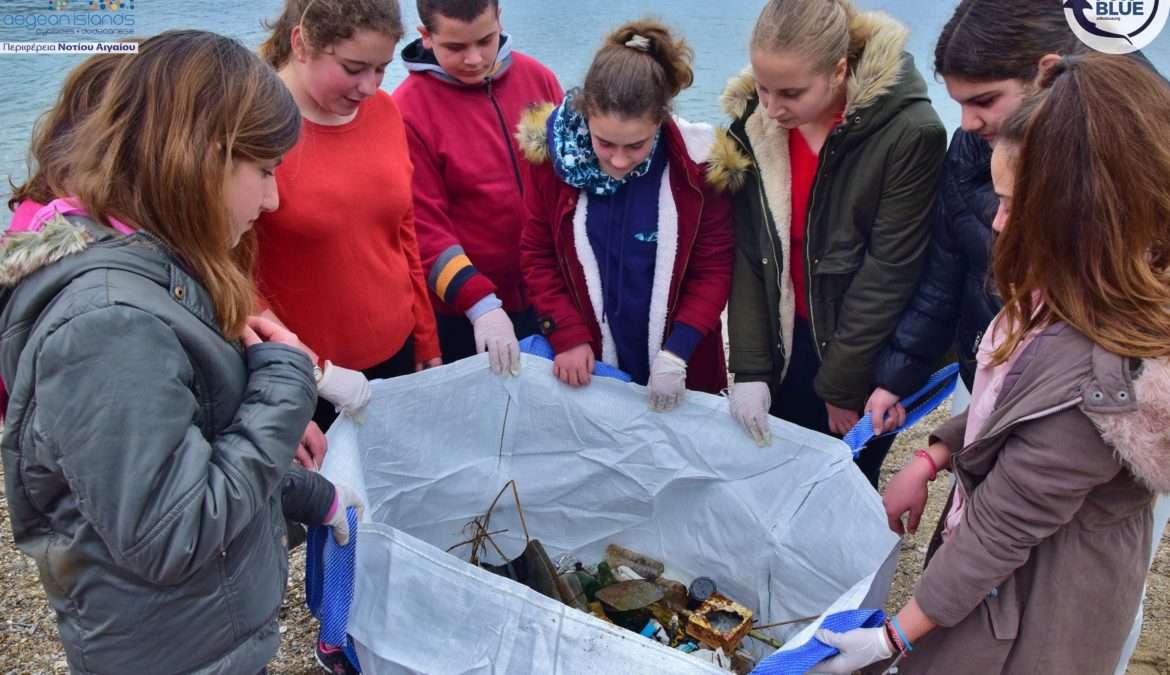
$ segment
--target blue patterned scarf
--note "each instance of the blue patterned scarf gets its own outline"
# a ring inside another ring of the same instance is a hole
[[[661,134],[661,127],[655,135],[650,153],[647,158],[621,179],[614,179],[601,169],[591,142],[591,137],[586,119],[570,105],[570,101],[579,90],[575,89],[566,93],[564,102],[551,114],[548,133],[554,169],[558,176],[570,186],[584,190],[593,195],[602,196],[612,195],[624,182],[645,175],[649,169]]]

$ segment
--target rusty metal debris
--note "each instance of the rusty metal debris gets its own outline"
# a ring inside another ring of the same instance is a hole
[[[751,610],[717,593],[711,595],[691,616],[687,626],[687,634],[713,648],[722,648],[725,653],[732,654],[751,628],[753,614]]]

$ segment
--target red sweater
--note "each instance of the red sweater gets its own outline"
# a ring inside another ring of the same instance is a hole
[[[412,213],[411,168],[401,115],[388,94],[381,91],[361,104],[354,119],[344,125],[324,126],[304,120],[300,139],[275,171],[281,204],[276,211],[261,216],[256,225],[260,249],[256,277],[259,294],[281,320],[323,358],[347,368],[362,369],[377,365],[397,353],[413,333],[416,363],[439,356],[437,333],[419,258]]]
[[[805,247],[804,247],[808,202],[819,160],[818,155],[812,151],[804,137],[799,131],[795,129],[789,132],[788,139],[791,173],[791,223],[789,268],[794,290],[795,308],[795,315],[805,321],[809,319],[808,302],[805,280]]]
[[[520,235],[524,218],[523,188],[519,165],[519,147],[513,136],[523,110],[534,103],[560,102],[563,94],[554,74],[534,59],[513,51],[511,66],[489,84],[470,86],[451,83],[425,72],[412,72],[392,94],[402,111],[415,170],[413,185],[420,252],[437,313],[460,314],[494,291],[508,311],[518,311],[530,305],[523,287],[519,256]]]

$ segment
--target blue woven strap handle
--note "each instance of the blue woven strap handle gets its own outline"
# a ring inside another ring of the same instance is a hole
[[[551,360],[555,358],[555,353],[547,339],[541,335],[532,335],[520,341],[520,349],[522,353],[530,354]],[[595,361],[595,365],[593,375],[612,378],[625,382],[631,382],[632,378],[623,371],[613,366],[600,361]]]
[[[875,434],[872,422],[872,413],[867,411],[858,422],[843,438],[856,457],[871,439],[898,433],[913,426],[923,417],[935,409],[953,393],[958,379],[958,363],[953,363],[934,373],[920,390],[899,401],[907,411],[905,424],[880,435]]]
[[[360,672],[360,666],[352,640],[347,633],[349,611],[353,599],[356,564],[357,530],[357,516],[355,507],[348,507],[346,512],[350,535],[349,543],[345,546],[338,544],[329,526],[315,526],[308,528],[306,543],[306,561],[305,584],[306,603],[311,612],[320,622],[319,640],[329,645],[342,646],[352,665]]]
[[[803,675],[811,668],[825,659],[837,654],[839,650],[824,643],[813,637],[803,645],[794,649],[776,652],[765,658],[751,671],[752,675]],[[871,628],[881,625],[885,618],[884,612],[879,609],[858,609],[839,612],[826,616],[820,627],[835,632],[840,633],[859,628]]]

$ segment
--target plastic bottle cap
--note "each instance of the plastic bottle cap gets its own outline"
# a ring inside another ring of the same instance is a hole
[[[702,576],[695,578],[690,585],[688,593],[691,599],[700,603],[706,600],[716,592],[716,585],[714,581],[708,577]]]

